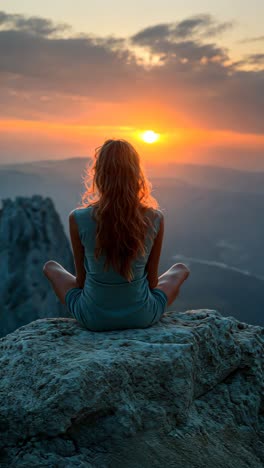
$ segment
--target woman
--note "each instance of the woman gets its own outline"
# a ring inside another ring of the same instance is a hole
[[[98,331],[148,327],[159,321],[166,309],[177,297],[181,285],[188,277],[189,271],[185,264],[179,263],[175,264],[158,278],[158,268],[164,232],[164,215],[158,208],[158,203],[150,194],[151,184],[147,179],[141,166],[139,155],[130,143],[122,139],[109,139],[95,151],[94,162],[85,181],[86,190],[82,197],[82,205],[71,212],[69,216],[69,227],[76,272],[76,277],[52,260],[45,263],[43,271],[51,283],[57,296],[76,320],[89,330]]]

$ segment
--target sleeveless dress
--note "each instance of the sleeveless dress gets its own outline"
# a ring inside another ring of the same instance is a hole
[[[159,321],[166,309],[168,299],[166,293],[157,288],[150,289],[147,277],[146,264],[154,242],[147,235],[145,242],[147,255],[136,258],[132,264],[134,278],[130,283],[110,266],[108,271],[103,271],[105,256],[103,255],[96,259],[94,257],[96,222],[92,217],[93,205],[85,208],[78,208],[72,211],[78,227],[80,239],[85,251],[84,264],[86,275],[85,283],[83,288],[70,288],[65,295],[65,304],[70,314],[84,327],[92,331],[106,331],[133,328],[146,328]],[[159,230],[161,218],[159,210],[147,209],[147,216],[151,217],[155,238]]]

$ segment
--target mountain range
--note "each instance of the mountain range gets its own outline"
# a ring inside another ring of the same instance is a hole
[[[165,217],[165,232],[159,274],[178,261],[183,261],[191,268],[191,274],[188,280],[183,286],[179,297],[168,310],[184,310],[194,308],[207,308],[218,309],[225,315],[231,314],[252,324],[263,324],[264,297],[263,290],[264,267],[261,256],[264,233],[264,221],[262,215],[262,209],[264,201],[264,173],[245,172],[229,169],[205,166],[172,164],[168,165],[146,165],[146,172],[152,184],[152,193],[157,199]],[[80,204],[86,167],[91,160],[87,158],[73,158],[64,160],[29,162],[5,165],[0,166],[0,199],[17,196],[31,196],[37,194],[51,198],[64,226],[66,235],[69,240],[68,217],[69,212]]]

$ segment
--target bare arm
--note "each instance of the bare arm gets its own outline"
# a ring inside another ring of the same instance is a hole
[[[164,230],[164,217],[161,211],[160,217],[161,215],[160,227],[159,231],[154,241],[152,249],[150,253],[146,267],[148,274],[147,273],[147,278],[149,282],[149,286],[151,290],[152,289],[156,287],[158,282],[158,269],[161,252],[163,240]]]
[[[70,235],[75,266],[75,272],[77,287],[83,288],[84,286],[86,274],[84,266],[84,249],[79,236],[78,227],[72,210],[69,216],[69,227]]]

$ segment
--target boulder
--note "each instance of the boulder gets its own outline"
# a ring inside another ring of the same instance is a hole
[[[31,468],[35,467],[62,468],[67,467],[133,468],[142,467],[211,468],[264,468],[264,407],[263,374],[264,328],[240,322],[231,316],[224,317],[217,310],[189,310],[181,313],[167,312],[160,321],[150,328],[103,332],[92,332],[84,328],[74,318],[55,318],[39,319],[0,339],[0,467]]]

